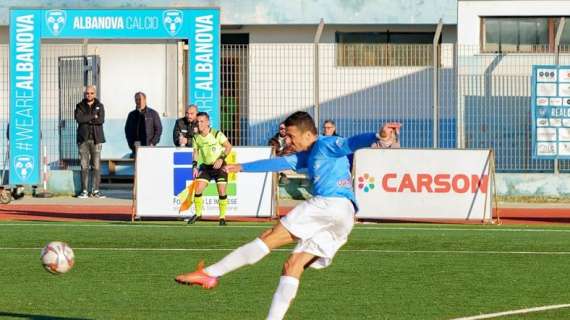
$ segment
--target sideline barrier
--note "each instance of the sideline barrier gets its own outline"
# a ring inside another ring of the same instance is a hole
[[[354,163],[355,192],[360,208],[357,218],[405,220],[434,220],[438,219],[492,222],[492,203],[494,192],[494,162],[491,150],[424,149],[420,150],[406,149],[363,149],[356,152]]]
[[[191,216],[195,213],[193,204],[189,210],[179,212],[180,205],[187,195],[187,188],[192,182],[192,148],[158,147],[139,147],[137,153],[135,175],[135,209],[134,216],[138,218],[145,217],[161,217],[182,218]],[[274,210],[273,198],[273,173],[245,173],[229,174],[227,187],[228,201],[227,216],[254,217],[271,217]],[[271,147],[234,147],[227,159],[228,163],[240,163],[269,158],[271,154]],[[218,204],[218,196],[215,182],[211,182],[203,192],[204,202],[204,217],[217,217],[219,213]]]

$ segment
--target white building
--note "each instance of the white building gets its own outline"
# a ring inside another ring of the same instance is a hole
[[[215,0],[207,3],[221,8],[222,40],[222,101],[223,127],[235,144],[264,144],[287,113],[300,109],[312,110],[318,105],[319,119],[334,118],[342,135],[374,129],[379,121],[394,120],[405,122],[404,145],[412,147],[432,147],[434,103],[438,104],[439,146],[484,147],[496,142],[498,135],[475,133],[496,130],[504,146],[495,145],[500,163],[516,158],[508,170],[526,170],[524,157],[520,146],[509,140],[512,135],[517,142],[528,132],[511,128],[526,125],[518,113],[515,119],[499,117],[494,127],[486,127],[489,117],[496,117],[501,106],[513,107],[528,99],[528,65],[553,61],[555,31],[560,16],[570,16],[570,2],[553,0],[484,1],[474,0],[400,0],[345,1],[341,0],[249,1]],[[100,93],[107,110],[106,133],[110,138],[103,150],[103,158],[124,157],[129,151],[124,140],[123,127],[127,112],[134,107],[132,96],[137,91],[147,92],[150,105],[162,114],[164,127],[161,145],[172,145],[171,128],[185,104],[185,64],[183,43],[158,41],[124,41],[89,39],[84,41],[46,42],[42,54],[42,124],[45,142],[50,146],[50,160],[60,159],[60,138],[70,140],[61,133],[60,104],[63,98],[59,89],[60,75],[57,57],[95,55],[100,59]],[[8,1],[0,3],[0,75],[0,104],[8,105],[7,75],[8,9],[14,7],[98,8],[112,6],[98,1]],[[185,7],[202,6],[203,1],[123,1],[120,6],[137,8],[181,6]],[[432,44],[439,19],[443,24],[435,70]],[[321,17],[325,22],[317,50],[313,43]],[[567,23],[560,44],[570,44],[570,27]],[[5,124],[8,113],[6,107],[0,115],[0,121]],[[437,103],[434,98],[434,78],[437,83]],[[80,85],[67,90],[76,95]],[[489,110],[480,112],[483,105]],[[507,57],[498,53],[512,53]]]

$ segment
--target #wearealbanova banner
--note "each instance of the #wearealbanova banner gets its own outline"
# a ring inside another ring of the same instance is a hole
[[[218,8],[177,8],[169,9],[10,9],[10,180],[10,184],[38,184],[40,180],[40,116],[41,94],[40,73],[41,39],[181,39],[188,41],[188,101],[198,106],[199,110],[209,113],[212,127],[219,128],[220,122],[220,70],[220,13]]]

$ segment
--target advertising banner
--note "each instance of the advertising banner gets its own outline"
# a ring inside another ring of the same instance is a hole
[[[85,39],[89,38],[102,39],[181,39],[188,42],[188,100],[197,105],[200,111],[209,113],[212,128],[220,128],[220,8],[157,8],[150,9],[10,9],[10,16],[10,143],[10,163],[9,178],[10,184],[38,184],[40,180],[40,130],[41,80],[40,73],[41,39]]]
[[[534,65],[532,70],[531,93],[532,135],[532,154],[534,159],[570,159],[570,66],[544,65]]]
[[[436,150],[388,149],[364,149],[356,151],[354,163],[356,196],[360,209],[356,217],[379,219],[427,219],[449,219],[491,221],[492,184],[490,177],[491,158],[489,150],[462,150],[444,149]]]
[[[136,169],[136,217],[188,217],[194,215],[194,205],[189,205],[187,210],[179,211],[187,207],[183,203],[191,199],[190,187],[193,183],[192,170],[192,148],[156,147],[142,147],[137,150]],[[228,203],[227,216],[260,217],[271,217],[273,210],[272,173],[240,173],[229,175],[227,187]],[[225,159],[229,163],[241,163],[270,158],[271,147],[234,147],[231,154]],[[213,180],[203,192],[204,202],[204,216],[218,217],[219,213],[216,183]]]

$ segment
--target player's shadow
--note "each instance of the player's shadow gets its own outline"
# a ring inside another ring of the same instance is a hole
[[[90,320],[90,318],[85,318],[67,317],[63,317],[47,315],[40,315],[28,314],[18,313],[4,312],[0,311],[0,317],[5,318],[5,317],[9,319],[11,318],[18,319],[41,320]]]

